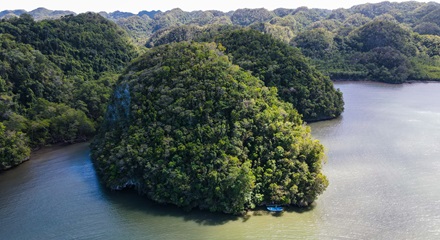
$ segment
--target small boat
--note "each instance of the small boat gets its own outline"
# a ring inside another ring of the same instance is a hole
[[[267,205],[266,207],[268,211],[273,212],[281,212],[283,211],[283,207],[275,205]]]

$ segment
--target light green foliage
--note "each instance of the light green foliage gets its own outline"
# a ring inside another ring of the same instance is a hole
[[[280,40],[286,43],[289,43],[294,36],[294,32],[289,27],[283,26],[275,25],[268,23],[257,23],[259,24],[254,24],[250,26],[250,28],[266,34],[268,34],[274,37],[275,38]]]
[[[303,206],[310,204],[327,186],[327,180],[321,173],[323,149],[319,142],[311,139],[309,128],[304,126],[300,116],[292,105],[279,100],[276,89],[264,86],[263,82],[230,62],[222,47],[214,43],[176,43],[153,48],[133,63],[121,77],[113,95],[103,124],[92,146],[92,158],[99,175],[108,188],[117,189],[131,186],[157,202],[174,204],[187,209],[198,208],[213,211],[237,214],[261,204],[273,202]]]
[[[42,145],[49,143],[59,143],[57,142],[72,143],[78,141],[83,141],[88,139],[93,135],[95,130],[94,123],[88,118],[84,112],[72,108],[64,104],[56,104],[43,99],[38,99],[32,108],[28,112],[29,119],[36,119],[28,123],[33,127],[28,130],[32,142],[39,142],[44,141]],[[34,139],[34,137],[40,137],[45,136],[44,140],[40,139]],[[43,133],[37,134],[34,133],[40,131],[44,131]]]
[[[153,28],[153,20],[149,17],[146,15],[142,15],[144,16],[133,16],[126,18],[121,18],[117,20],[116,19],[116,23],[127,31],[127,32],[138,45],[143,45],[147,40],[150,35],[150,34],[147,33],[151,33]]]
[[[258,23],[265,22],[275,17],[275,14],[274,14],[266,9],[262,8],[258,8],[260,9],[239,9],[235,11],[234,12],[231,17],[231,19],[232,23],[238,25],[242,26],[246,26],[250,25],[254,23]]]

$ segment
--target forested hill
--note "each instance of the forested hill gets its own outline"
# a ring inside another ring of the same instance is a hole
[[[191,39],[194,31],[205,31],[219,25],[251,28],[271,35],[293,46],[300,48],[303,54],[312,59],[312,64],[332,79],[363,80],[369,80],[393,83],[400,83],[410,80],[440,80],[440,4],[433,2],[422,2],[410,1],[399,3],[384,2],[375,4],[365,4],[354,6],[348,9],[327,10],[323,9],[309,9],[305,7],[294,9],[285,9],[281,8],[270,11],[266,9],[239,9],[235,11],[223,12],[214,10],[186,12],[178,8],[164,12],[158,11],[142,11],[137,14],[117,11],[112,13],[100,12],[99,14],[115,22],[127,32],[137,44],[144,45],[147,41],[149,47],[163,40],[160,38],[172,31],[175,39]],[[38,19],[53,18],[72,13],[67,11],[55,11],[39,8],[28,13]],[[6,18],[24,13],[24,10],[7,10],[0,13],[0,17]],[[190,27],[192,31],[174,29]]]
[[[407,2],[399,3],[382,2],[384,3],[359,5],[348,9],[329,10],[301,8],[295,9],[278,9],[271,11],[264,9],[241,9],[236,11],[215,16],[208,21],[198,12],[186,13],[178,9],[172,10],[156,16],[155,19],[167,19],[166,24],[161,21],[151,20],[155,27],[144,32],[152,35],[144,36],[148,39],[147,46],[153,46],[171,41],[194,40],[200,33],[209,32],[221,25],[225,25],[231,28],[250,28],[273,36],[292,46],[298,47],[306,56],[310,58],[313,65],[333,79],[362,80],[369,80],[393,83],[400,83],[410,80],[440,80],[440,4],[434,3]],[[157,30],[157,22],[166,27]]]
[[[175,42],[183,41],[216,42],[224,47],[226,53],[231,54],[233,62],[246,70],[251,71],[253,75],[263,80],[266,86],[277,87],[279,96],[283,100],[292,103],[299,113],[303,115],[304,120],[309,122],[334,118],[338,116],[342,113],[344,105],[341,92],[334,89],[333,84],[328,78],[312,67],[310,67],[307,60],[299,50],[275,38],[268,34],[264,34],[258,31],[249,29],[242,29],[234,27],[221,27],[205,28],[203,32],[200,29],[189,26],[184,26],[165,32],[153,45],[160,45]]]
[[[62,143],[68,143],[87,140],[93,135],[104,114],[106,104],[114,84],[119,74],[138,53],[127,34],[114,23],[97,14],[89,13],[75,16],[71,15],[55,20],[34,21],[30,15],[23,15],[19,18],[12,18],[0,21],[0,170],[9,168],[28,158],[31,150],[47,144]]]
[[[108,188],[115,189],[133,187],[139,192],[160,203],[170,203],[188,209],[196,208],[219,212],[238,214],[261,204],[274,202],[279,204],[307,206],[328,186],[327,178],[320,173],[324,147],[310,137],[310,129],[304,125],[299,114],[291,105],[278,98],[276,88],[266,87],[262,81],[231,62],[219,43],[193,43],[183,42],[163,45],[153,48],[129,66],[120,79],[110,100],[105,120],[92,145],[92,158],[99,176]]]

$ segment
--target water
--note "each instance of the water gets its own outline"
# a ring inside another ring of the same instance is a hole
[[[400,85],[390,85],[374,83],[340,83],[336,85],[342,90],[346,104],[346,110],[340,119],[312,124],[313,134],[327,147],[328,163],[325,167],[325,172],[331,181],[328,189],[318,202],[319,210],[323,214],[322,222],[327,236],[370,239],[440,239],[440,170],[440,104],[440,84],[430,83],[423,83]]]
[[[89,158],[89,152],[87,143],[64,147],[47,148],[36,153],[31,160],[10,171],[0,173],[0,239],[308,239],[440,239],[440,147],[440,84],[426,83],[399,85],[389,85],[374,83],[336,83],[337,87],[343,91],[347,109],[339,119],[311,124],[314,136],[326,146],[328,163],[324,165],[324,171],[330,181],[329,187],[308,212],[293,208],[281,215],[272,215],[263,210],[250,213],[245,217],[236,217],[199,211],[185,212],[174,207],[155,204],[131,192],[113,192],[103,189],[99,183]]]

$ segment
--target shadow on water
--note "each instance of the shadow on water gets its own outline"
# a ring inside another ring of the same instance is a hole
[[[188,211],[171,204],[161,204],[153,201],[145,196],[141,196],[133,189],[126,189],[119,191],[108,190],[104,185],[99,182],[98,177],[92,164],[88,156],[86,161],[88,166],[89,183],[91,188],[95,188],[102,199],[112,205],[114,209],[126,212],[136,212],[144,214],[145,216],[166,217],[180,218],[186,221],[191,221],[200,225],[209,226],[223,225],[229,222],[238,221],[245,222],[254,217],[263,217],[268,216],[279,217],[283,216],[284,212],[290,213],[303,213],[314,209],[314,205],[305,208],[291,207],[285,207],[283,212],[277,213],[267,211],[266,207],[259,207],[242,215],[237,216],[221,213],[215,213],[204,210],[193,209]]]
[[[299,207],[291,206],[284,209],[285,212],[292,213],[302,214],[310,211],[314,210],[316,206],[316,203],[312,203],[312,204],[306,207]]]
[[[149,199],[145,196],[140,196],[134,189],[128,189],[120,191],[113,191],[106,189],[100,184],[101,190],[108,201],[125,211],[130,211],[141,212],[146,215],[164,217],[170,217],[181,218],[185,221],[192,221],[202,225],[211,226],[222,225],[232,221],[238,221],[240,220],[245,221],[245,217],[241,216],[237,216],[220,213],[214,213],[195,209],[188,211],[169,204],[163,204],[157,203]]]
[[[174,205],[168,204],[161,204],[151,200],[145,196],[141,196],[133,189],[127,189],[120,191],[115,191],[109,190],[103,187],[102,184],[99,184],[104,197],[114,205],[126,211],[142,212],[143,214],[152,216],[181,218],[185,221],[191,221],[203,226],[212,226],[223,225],[229,222],[237,221],[246,222],[253,217],[265,217],[269,216],[276,217],[281,217],[286,213],[304,213],[313,210],[315,207],[314,203],[308,207],[303,208],[297,207],[285,207],[283,212],[268,212],[265,207],[260,207],[248,212],[243,215],[238,216],[221,213],[215,213],[204,210],[194,209],[187,211]]]

